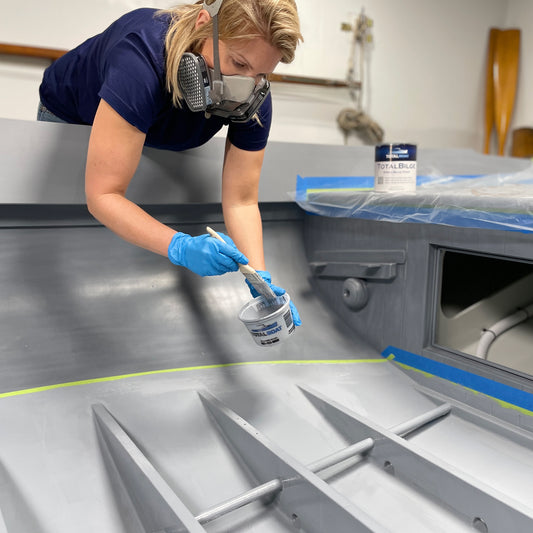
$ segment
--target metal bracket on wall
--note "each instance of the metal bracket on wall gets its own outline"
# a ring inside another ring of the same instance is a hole
[[[322,250],[314,252],[309,264],[313,277],[324,278],[357,278],[379,280],[392,280],[397,276],[397,265],[405,263],[406,254],[404,250]]]

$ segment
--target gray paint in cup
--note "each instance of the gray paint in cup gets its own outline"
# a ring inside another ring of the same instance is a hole
[[[266,347],[277,345],[294,332],[295,328],[290,309],[290,296],[286,293],[271,302],[267,301],[264,297],[258,296],[246,304],[241,310],[239,314],[239,318],[245,325],[256,343],[260,346]]]

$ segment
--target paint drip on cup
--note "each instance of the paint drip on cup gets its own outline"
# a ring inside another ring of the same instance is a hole
[[[397,143],[377,145],[375,151],[375,170],[374,191],[379,192],[412,193],[416,192],[417,164],[416,160],[417,148],[415,144]]]

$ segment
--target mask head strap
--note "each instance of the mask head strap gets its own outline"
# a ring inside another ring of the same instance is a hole
[[[223,95],[223,83],[220,68],[219,51],[218,40],[219,42],[218,19],[218,13],[223,0],[204,0],[203,8],[207,11],[213,20],[213,41],[214,77],[212,81],[212,87],[210,91],[210,96],[214,104],[220,103]]]

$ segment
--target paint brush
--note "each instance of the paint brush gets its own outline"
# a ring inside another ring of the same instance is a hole
[[[277,297],[268,284],[260,275],[257,271],[250,266],[238,263],[240,272],[245,276],[248,281],[265,300],[270,304],[276,301]],[[206,227],[207,232],[214,238],[226,242],[222,238],[216,231],[209,227]]]

